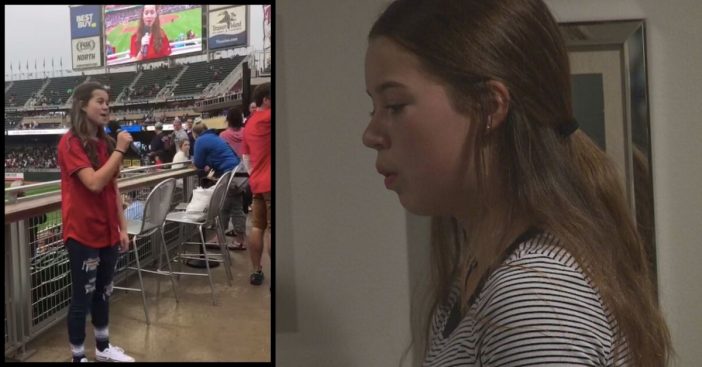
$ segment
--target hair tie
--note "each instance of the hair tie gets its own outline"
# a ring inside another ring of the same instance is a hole
[[[557,129],[559,133],[562,137],[567,137],[569,136],[579,128],[579,124],[575,118],[572,119],[560,125],[559,125]]]

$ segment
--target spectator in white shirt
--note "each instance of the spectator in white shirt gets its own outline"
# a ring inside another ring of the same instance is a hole
[[[190,143],[188,139],[179,141],[179,151],[175,155],[173,159],[173,163],[190,161]],[[173,170],[174,169],[184,168],[187,164],[176,164],[172,165]]]

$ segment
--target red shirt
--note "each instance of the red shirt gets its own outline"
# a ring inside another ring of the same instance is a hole
[[[249,162],[252,168],[249,183],[253,194],[266,193],[271,192],[271,109],[262,111],[255,111],[250,117],[244,129],[244,141],[242,154],[249,154]]]
[[[226,141],[234,150],[239,158],[241,158],[242,154],[243,137],[243,133],[244,129],[235,130],[232,128],[228,128],[219,134],[219,137]]]
[[[143,59],[153,59],[165,57],[170,56],[171,52],[171,49],[169,41],[164,31],[161,29],[162,41],[161,48],[160,52],[157,52],[154,47],[155,38],[154,37],[154,33],[150,33],[150,41],[147,50],[147,54],[141,56],[144,56]],[[140,51],[139,43],[141,38],[138,38],[138,33],[134,33],[131,38],[130,57],[135,57]]]
[[[91,192],[80,180],[77,173],[83,168],[93,167],[79,139],[69,131],[61,139],[58,145],[58,164],[60,169],[61,181],[63,239],[64,244],[71,238],[91,248],[103,248],[113,246],[119,242],[120,225],[117,204],[117,190],[112,180],[98,193]],[[109,158],[106,141],[91,141],[90,144],[95,144],[99,165],[103,166]]]

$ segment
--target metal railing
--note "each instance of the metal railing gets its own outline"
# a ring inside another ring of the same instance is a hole
[[[212,105],[234,101],[241,101],[243,97],[243,93],[238,93],[234,92],[222,96],[214,97],[203,100],[197,101],[195,103],[195,108],[203,108]]]
[[[20,360],[25,359],[32,353],[26,350],[26,344],[63,319],[67,314],[71,293],[71,279],[67,253],[63,245],[61,215],[61,191],[54,192],[11,200],[5,205],[5,356],[15,354]],[[175,178],[177,183],[171,204],[171,208],[182,202],[188,201],[197,182],[196,168],[189,168],[157,170],[156,165],[122,171],[125,177],[117,180],[125,209],[125,216],[129,219],[138,219],[146,197],[156,184],[168,178]],[[144,268],[155,262],[159,237],[155,235],[138,240],[140,261]],[[135,257],[131,251],[120,256],[114,280],[115,284],[123,283],[136,272],[126,268],[135,264]],[[185,232],[176,222],[165,225],[164,234],[167,246],[175,250],[178,243],[188,239],[191,232]],[[49,185],[55,182],[36,184],[6,189],[6,194]]]
[[[131,178],[147,176],[152,173],[165,168],[169,168],[174,165],[178,165],[190,163],[193,161],[190,160],[182,162],[177,162],[165,163],[158,165],[150,165],[124,169],[120,170],[120,178]],[[5,195],[22,192],[33,189],[52,187],[58,184],[60,185],[60,180],[54,180],[33,184],[29,184],[17,187],[11,187],[5,188]],[[39,197],[55,194],[55,192],[50,192],[48,193],[21,198],[17,198],[18,201],[25,201]],[[135,176],[134,173],[139,172],[141,171],[141,174]],[[10,202],[14,202],[11,199]]]

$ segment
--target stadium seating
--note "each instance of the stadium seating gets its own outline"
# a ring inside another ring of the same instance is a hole
[[[189,68],[185,74],[178,80],[178,85],[173,92],[177,96],[199,94],[206,88],[209,83],[216,82],[220,82],[245,58],[242,56],[237,56],[233,58],[225,58],[214,60],[210,62],[202,62],[190,64]],[[221,70],[220,76],[216,80],[212,78],[217,70]]]
[[[64,104],[72,94],[73,89],[88,78],[85,76],[68,76],[70,77],[51,78],[49,83],[42,94],[50,99],[49,105],[56,104],[50,102],[53,102],[53,96],[52,92],[56,92],[60,100],[60,104]]]
[[[178,85],[174,91],[174,95],[187,95],[199,93],[206,87],[209,82],[209,79],[206,75],[209,65],[205,62],[196,63],[190,64],[186,73],[184,73],[178,81]]]
[[[121,73],[116,73],[93,75],[90,76],[90,81],[97,81],[105,85],[110,87],[109,92],[110,97],[110,101],[115,101],[124,88],[130,85],[134,80],[136,76],[136,72],[119,72]]]
[[[86,81],[98,81],[110,87],[110,100],[115,101],[125,88],[133,82],[138,72],[117,72],[119,73],[102,74],[87,76],[74,76],[54,78],[50,78],[47,86],[43,92],[43,96],[47,97],[47,105],[55,105],[57,100],[62,104],[67,102],[76,86]],[[243,61],[244,56],[236,56],[232,58],[224,58],[211,61],[189,64],[188,70],[180,78],[173,94],[179,96],[200,94],[210,83],[223,81],[226,76]],[[184,66],[175,66],[167,69],[158,68],[151,70],[143,70],[142,75],[134,86],[131,100],[152,98],[178,75]],[[40,90],[46,79],[32,79],[4,83],[6,88],[13,83],[5,95],[5,107],[22,107],[34,94]],[[240,83],[238,83],[229,90],[240,90]],[[159,90],[154,89],[154,84],[158,84]],[[14,96],[14,103],[9,102]],[[139,92],[143,87],[143,93]]]
[[[166,69],[162,69],[160,68],[152,70],[144,70],[142,75],[133,88],[135,92],[132,95],[132,99],[136,99],[149,97],[155,97],[159,90],[163,88],[167,83],[172,81],[178,74],[182,70],[183,66],[177,66]],[[152,89],[157,82],[159,89],[152,92]],[[144,91],[143,95],[138,93],[142,87]]]
[[[209,69],[209,64],[205,62],[201,62],[199,63],[194,63],[190,65],[188,71],[178,80],[178,85],[173,91],[175,95],[192,95],[201,93],[204,88],[210,83]]]
[[[9,99],[14,95],[16,99],[15,102],[15,107],[22,107],[33,94],[39,90],[46,80],[40,79],[33,79],[29,80],[14,81],[14,85],[5,93],[5,105],[10,107]]]

